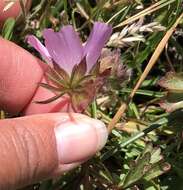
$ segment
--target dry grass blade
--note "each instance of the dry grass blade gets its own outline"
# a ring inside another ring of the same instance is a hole
[[[126,10],[127,6],[126,6],[120,10],[110,18],[107,22],[109,24],[112,20],[113,22],[114,17],[115,18],[124,11]]]
[[[163,50],[172,34],[182,18],[183,18],[183,13],[182,13],[171,28],[167,31],[165,35],[162,39],[158,45],[151,58],[149,62],[141,76],[136,85],[131,93],[129,97],[129,102],[132,99],[135,94],[137,90],[140,86],[144,79],[145,79],[149,72],[152,68],[156,62],[158,58]],[[121,118],[127,107],[127,103],[123,103],[117,112],[114,117],[111,121],[108,126],[108,131],[111,132],[114,127],[119,120]]]
[[[76,5],[81,15],[85,18],[87,19],[85,20],[89,20],[91,23],[95,23],[94,22],[86,12],[84,9],[81,5],[81,4],[77,2]]]
[[[110,133],[120,119],[123,114],[127,108],[127,103],[123,103],[120,107],[117,112],[113,118],[110,122],[108,126],[108,132]]]
[[[178,19],[176,21],[172,27],[168,30],[163,38],[158,45],[151,58],[149,62],[141,76],[135,87],[130,95],[130,98],[134,98],[133,97],[137,90],[140,86],[144,79],[145,79],[149,72],[152,68],[156,62],[156,61],[160,55],[167,43],[172,34],[179,23],[183,16],[183,12]]]
[[[0,119],[5,119],[5,114],[3,110],[0,110]]]
[[[145,16],[146,15],[147,15],[167,5],[174,2],[176,0],[172,0],[166,1],[168,0],[164,0],[160,1],[149,7],[140,12],[133,16],[127,19],[121,23],[114,27],[114,28],[118,28],[133,22]]]

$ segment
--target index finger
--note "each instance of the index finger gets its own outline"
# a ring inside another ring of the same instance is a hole
[[[15,2],[10,8],[5,11],[4,10],[4,9],[8,2],[9,4],[10,2],[4,0],[0,0],[0,23],[2,23],[9,17],[14,17],[14,18],[18,16],[21,12],[21,9],[19,1],[15,1]],[[29,9],[31,5],[31,0],[27,0],[25,1],[27,9]]]
[[[12,42],[0,38],[0,56],[1,60],[0,65],[0,108],[14,114],[20,112],[29,102],[33,96],[38,86],[38,84],[41,80],[43,76],[43,71],[42,62],[37,58],[32,55],[22,48],[18,46]]]

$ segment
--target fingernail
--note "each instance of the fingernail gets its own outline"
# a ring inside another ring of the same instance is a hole
[[[67,164],[80,161],[92,156],[104,146],[107,140],[108,134],[107,130],[105,126],[101,121],[89,118],[90,117],[82,117],[84,118],[77,119],[74,121],[70,121],[63,123],[59,124],[55,129],[57,148],[59,163],[62,164]]]

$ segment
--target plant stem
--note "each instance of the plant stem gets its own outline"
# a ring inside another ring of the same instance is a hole
[[[158,2],[147,8],[133,16],[132,16],[116,26],[114,28],[122,27],[123,26],[133,22],[144,16],[153,12],[159,9],[164,7],[165,6],[170,4],[171,3],[175,2],[175,0],[168,0],[170,1],[164,0],[162,0]]]
[[[152,124],[147,128],[140,132],[136,134],[131,137],[126,141],[121,144],[120,143],[120,147],[122,147],[122,148],[126,146],[140,138],[144,136],[150,132],[160,127],[164,124],[168,123],[168,119],[167,118],[163,118],[159,120],[158,121]]]
[[[110,134],[112,130],[116,124],[120,119],[125,111],[127,107],[127,103],[123,103],[120,108],[119,108],[117,112],[111,121],[108,126],[108,131]]]
[[[91,105],[91,114],[92,118],[97,118],[97,108],[96,101],[94,100]]]
[[[128,104],[133,98],[136,92],[144,80],[147,76],[150,71],[155,64],[160,55],[168,41],[175,29],[181,20],[183,16],[183,13],[182,13],[175,22],[172,26],[166,33],[156,48],[154,52],[145,69],[140,78],[136,84],[134,88],[129,96],[127,103],[122,103],[122,104],[117,112],[111,121],[108,126],[108,128],[109,134],[115,126],[116,124],[120,119],[124,113],[126,109]]]

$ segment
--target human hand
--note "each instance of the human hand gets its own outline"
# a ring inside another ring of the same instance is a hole
[[[52,113],[35,115],[30,114],[44,113],[56,111],[61,108],[63,111],[66,100],[62,100],[59,102],[55,102],[45,105],[41,105],[32,103],[32,100],[41,98],[46,100],[46,97],[52,96],[50,91],[44,91],[44,89],[38,87],[38,83],[42,80],[44,80],[42,62],[20,47],[11,42],[5,40],[1,38],[0,41],[0,56],[1,60],[0,67],[0,107],[13,114],[16,114],[23,111],[24,115],[32,115],[17,118],[0,120],[0,163],[1,167],[0,172],[0,189],[15,189],[35,182],[41,180],[59,175],[77,166],[88,159],[104,146],[107,139],[107,131],[103,123],[80,114],[56,113]],[[2,14],[3,1],[0,1],[0,18],[5,18]],[[11,9],[6,17],[12,14]]]

